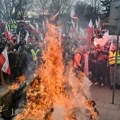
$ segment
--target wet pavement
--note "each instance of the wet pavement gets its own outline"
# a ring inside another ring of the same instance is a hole
[[[9,90],[9,89],[7,85],[6,86],[2,86],[1,84],[0,89],[0,98],[6,94]]]
[[[107,87],[91,86],[90,89],[91,95],[91,99],[95,100],[96,104],[96,106],[95,106],[99,112],[100,116],[98,120],[120,120],[120,90],[116,90],[115,95],[115,104],[111,104],[112,102],[112,91],[111,89]],[[60,118],[63,118],[62,112],[63,113],[62,111],[61,113],[62,109],[63,108],[57,108],[57,111],[56,109],[54,115],[55,120],[63,120]],[[78,116],[80,114],[77,114],[77,119],[78,118],[77,120],[81,120]],[[84,120],[86,120],[85,118]]]
[[[90,89],[92,98],[94,99],[96,103],[96,107],[98,110],[100,114],[100,120],[120,120],[120,90],[116,90],[115,95],[115,104],[111,104],[112,102],[112,91],[111,89],[107,87],[91,86],[91,88]]]

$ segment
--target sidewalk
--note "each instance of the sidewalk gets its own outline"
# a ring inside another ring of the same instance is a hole
[[[6,94],[9,90],[9,89],[7,85],[6,86],[2,86],[1,84],[0,89],[0,98]]]
[[[111,104],[112,102],[112,90],[107,87],[91,86],[91,88],[90,89],[92,98],[94,99],[96,103],[96,107],[98,110],[100,114],[100,120],[120,120],[120,90],[116,90],[115,95],[115,104]]]

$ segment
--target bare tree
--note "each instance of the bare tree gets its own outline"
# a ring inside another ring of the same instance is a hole
[[[80,0],[76,3],[75,7],[76,9],[76,13],[79,15],[90,15],[95,16],[101,13],[102,9],[101,1],[99,0],[94,0],[80,1]]]
[[[8,20],[11,19],[17,19],[18,16],[24,16],[29,9],[32,1],[30,0],[0,0],[0,13],[3,18]]]
[[[33,11],[39,15],[42,14],[46,13],[45,12],[45,10],[47,10],[49,6],[50,1],[48,0],[35,0],[37,1],[33,1],[32,11]]]
[[[71,7],[73,2],[71,1],[73,0],[52,0],[52,5],[54,6],[53,9],[53,14],[59,13],[60,14],[64,13],[65,12]]]
[[[88,4],[87,4],[84,2],[77,2],[77,4],[75,6],[75,12],[79,15],[87,14],[86,13],[86,8],[88,8]],[[88,11],[87,12],[88,14]]]
[[[68,11],[68,10],[72,5],[72,0],[38,0],[39,5],[38,3],[41,12],[43,13],[44,10],[46,10],[53,15],[60,14],[64,13],[64,12]]]
[[[101,1],[99,0],[90,0],[86,1],[89,2],[87,3],[91,5],[89,6],[91,11],[90,10],[91,14],[95,14],[100,13],[102,8]]]
[[[104,21],[108,22],[110,13],[110,5],[112,1],[115,1],[113,0],[101,0],[101,5],[102,3],[103,10],[102,10],[104,14]]]

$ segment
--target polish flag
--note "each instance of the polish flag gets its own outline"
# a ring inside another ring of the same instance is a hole
[[[20,30],[19,33],[17,36],[17,43],[21,42],[20,41]]]
[[[110,46],[110,52],[114,46],[115,47],[113,43],[113,41]]]
[[[87,28],[87,34],[85,39],[85,43],[88,44],[91,40],[92,36],[93,37],[94,32],[94,28],[91,18]]]
[[[98,18],[98,23],[97,27],[100,32],[102,25],[102,23],[99,17]]]
[[[30,23],[31,24],[29,24],[31,28],[33,33],[36,34],[38,34],[38,32],[34,26]]]
[[[98,35],[101,29],[102,23],[99,17],[98,16],[98,20],[96,20],[96,37],[98,37]]]
[[[98,21],[96,19],[96,36],[94,37],[98,38],[99,31],[98,28]]]
[[[8,31],[7,24],[5,30],[5,35],[7,39],[7,40],[11,40],[11,36],[12,37],[10,32]]]
[[[0,52],[0,62],[1,70],[9,75],[11,74],[11,72],[8,58],[7,49],[6,47],[1,54]]]
[[[29,36],[28,30],[25,37],[26,44],[28,44],[28,40]]]

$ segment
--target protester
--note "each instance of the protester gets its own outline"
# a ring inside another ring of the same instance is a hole
[[[120,47],[118,51],[117,62],[117,76],[116,79],[117,77],[116,82],[116,88],[119,89],[120,89]]]
[[[116,51],[116,47],[114,46],[115,45],[111,46],[111,48],[109,52],[109,59],[110,73],[110,82],[111,88],[113,88],[113,84],[114,76],[114,72],[115,60],[115,56],[116,52],[114,51]]]
[[[113,88],[113,83],[115,71],[115,63],[116,51],[116,47],[113,43],[112,45],[109,52],[109,58],[110,72],[110,76],[111,88]],[[117,77],[116,77],[117,79],[116,83],[115,83],[118,88],[119,88],[120,84],[120,79],[119,75],[120,67],[119,69],[120,63],[120,54],[118,50],[117,63],[117,75],[116,73]]]
[[[94,36],[90,43],[91,44],[86,46],[86,44],[83,40],[79,42],[78,38],[73,38],[68,35],[64,35],[64,39],[61,43],[61,45],[63,49],[63,62],[66,69],[70,64],[72,60],[73,62],[73,66],[75,69],[75,71],[79,71],[84,72],[86,76],[88,76],[91,81],[94,85],[99,85],[101,86],[110,85],[112,89],[113,83],[114,70],[115,62],[115,57],[116,53],[115,52],[116,48],[114,47],[110,49],[110,44],[104,44],[106,45],[101,44],[97,45],[96,41],[94,41]],[[14,21],[11,23],[10,21],[7,25],[8,29],[14,29],[12,30],[8,30],[11,32],[12,36],[5,36],[11,34],[6,34],[4,30],[5,26],[5,24],[0,24],[4,26],[4,27],[2,27],[2,32],[0,34],[0,54],[7,45],[8,47],[8,57],[10,65],[11,71],[11,75],[6,75],[8,74],[3,73],[6,80],[11,79],[8,81],[14,81],[19,76],[25,74],[25,75],[29,74],[33,74],[38,67],[43,63],[42,58],[42,50],[45,43],[45,41],[43,42],[38,34],[35,29],[31,28],[30,26],[23,22],[24,23],[18,23]],[[117,73],[116,88],[120,88],[120,79],[119,75],[120,71],[119,53],[120,49],[118,52]],[[26,37],[27,33],[30,35]]]
[[[96,64],[97,70],[96,68],[97,80],[97,84],[101,84],[99,85],[104,86],[105,84],[106,68],[107,68],[107,67],[105,63],[105,58],[106,60],[105,55],[107,55],[107,53],[105,53],[99,45],[98,45],[96,49],[95,57],[96,59]]]
[[[89,74],[89,78],[93,84],[96,82],[96,76],[97,78],[96,73],[96,68],[97,70],[96,65],[96,61],[94,55],[95,57],[95,48],[91,48],[90,51],[88,61]]]
[[[74,67],[76,70],[80,70],[80,71],[84,72],[85,58],[84,60],[83,47],[81,45],[80,48],[75,52],[74,57]]]
[[[11,71],[11,74],[9,75],[3,72],[3,74],[5,81],[12,82],[13,82],[17,79],[16,78],[24,74],[25,75],[29,74],[33,74],[35,71],[36,67],[42,64],[41,55],[42,57],[42,45],[37,44],[41,41],[40,37],[36,36],[36,34],[34,34],[32,29],[28,24],[24,24],[24,22],[18,23],[15,21],[9,21],[8,24],[4,24],[4,29],[3,31],[3,27],[1,27],[0,32],[0,55],[6,46],[8,50],[9,51],[7,51],[9,63]],[[31,52],[33,48],[34,51],[35,49],[35,56],[33,57]],[[29,32],[29,36],[26,36],[26,31]],[[32,38],[36,38],[29,41],[29,39],[32,35]],[[34,46],[33,44],[33,40],[36,44]],[[6,27],[8,29],[5,29],[5,25]],[[0,25],[3,25],[3,24],[0,23]],[[43,44],[42,41],[41,44]],[[32,63],[34,62],[35,64]],[[37,66],[36,65],[37,62]]]
[[[85,45],[83,50],[85,63],[84,64],[84,72],[86,75],[87,77],[89,74],[88,61],[89,56],[88,47],[86,46]]]

